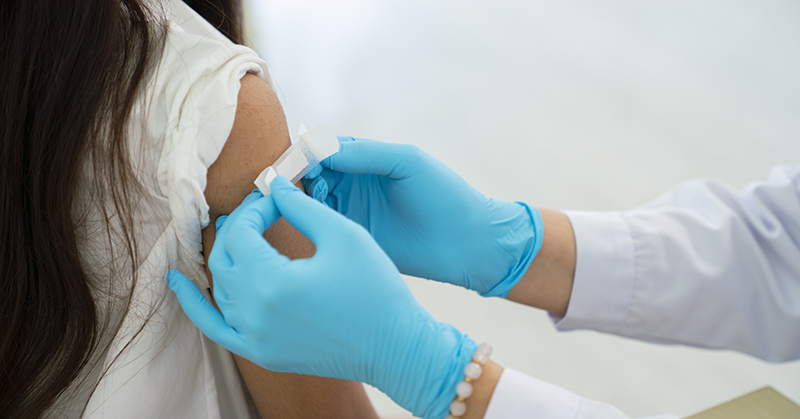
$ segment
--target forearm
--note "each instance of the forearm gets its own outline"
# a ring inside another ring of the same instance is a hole
[[[542,248],[523,277],[509,293],[507,299],[519,303],[546,310],[556,315],[565,315],[571,295],[576,263],[576,249],[573,231],[569,220],[566,215],[560,212],[540,208],[544,229]]]

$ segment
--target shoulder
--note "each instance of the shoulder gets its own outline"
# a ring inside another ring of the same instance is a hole
[[[231,202],[238,204],[240,192],[245,191],[242,197],[252,190],[255,177],[269,162],[269,156],[281,154],[269,147],[288,147],[289,139],[282,110],[270,84],[274,84],[266,63],[250,48],[232,43],[181,2],[177,0],[170,3],[182,13],[165,15],[169,24],[161,56],[143,92],[134,122],[141,121],[144,159],[151,163],[145,169],[147,176],[153,175],[154,192],[168,204],[178,242],[199,266],[202,248],[200,231],[217,215],[228,209]]]
[[[156,174],[161,194],[172,202],[173,214],[187,238],[198,237],[196,233],[209,222],[209,217],[228,207],[226,203],[256,177],[266,164],[276,147],[288,147],[289,138],[281,106],[272,88],[274,84],[266,63],[250,48],[234,44],[180,0],[166,0],[164,13],[168,26],[164,47],[154,76],[144,95],[146,123],[158,162]],[[191,240],[188,244],[192,252],[199,251],[199,241]],[[264,166],[253,174],[258,166]],[[243,180],[252,176],[248,183]]]

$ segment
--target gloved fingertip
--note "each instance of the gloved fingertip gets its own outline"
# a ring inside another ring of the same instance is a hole
[[[270,183],[270,188],[273,193],[280,190],[283,192],[287,192],[292,189],[297,189],[285,176],[279,175]]]
[[[254,189],[246,196],[244,198],[240,204],[240,206],[243,206],[248,204],[262,197],[263,195],[259,189]]]
[[[227,215],[222,215],[218,217],[215,222],[215,226],[216,230],[219,230],[221,228],[225,221],[228,217]]]
[[[316,178],[322,173],[323,168],[324,167],[318,164],[309,171],[304,177],[304,179],[307,179],[312,180]]]
[[[309,179],[305,177],[301,179],[301,182],[305,191],[307,195],[311,196],[313,190],[311,186],[315,181],[317,179]]]
[[[320,162],[320,166],[326,168],[330,169],[330,162],[333,157],[337,155],[335,154],[333,155],[328,157],[324,159]]]
[[[311,191],[311,196],[316,200],[324,203],[328,195],[328,186],[327,181],[323,178],[319,177],[312,182],[309,186],[309,190]]]
[[[170,289],[175,290],[178,285],[178,283],[183,275],[179,272],[175,270],[169,270],[165,276],[165,279]]]

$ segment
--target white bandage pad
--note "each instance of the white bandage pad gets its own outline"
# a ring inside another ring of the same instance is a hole
[[[276,176],[283,175],[293,183],[297,182],[313,168],[323,160],[339,151],[339,143],[335,134],[325,126],[318,126],[309,131],[302,124],[297,139],[274,163],[259,174],[254,183],[264,195],[270,194],[270,185]]]

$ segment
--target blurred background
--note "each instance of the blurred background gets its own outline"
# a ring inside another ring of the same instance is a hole
[[[772,165],[800,162],[800,2],[785,0],[634,1],[444,0],[370,1],[366,0],[250,0],[248,7],[249,40],[271,66],[292,132],[301,124],[330,126],[339,134],[415,144],[447,163],[486,195],[556,209],[621,210],[644,203],[679,182],[701,177],[718,178],[737,187],[766,177]],[[496,299],[486,299],[455,287],[408,277],[407,282],[421,303],[439,320],[452,323],[478,340],[494,344],[496,361],[590,398],[612,403],[633,417],[666,413],[686,416],[768,384],[800,402],[800,362],[772,365],[738,353],[653,345],[588,331],[557,333],[545,313]],[[372,388],[368,394],[382,415],[403,415],[403,410]]]

